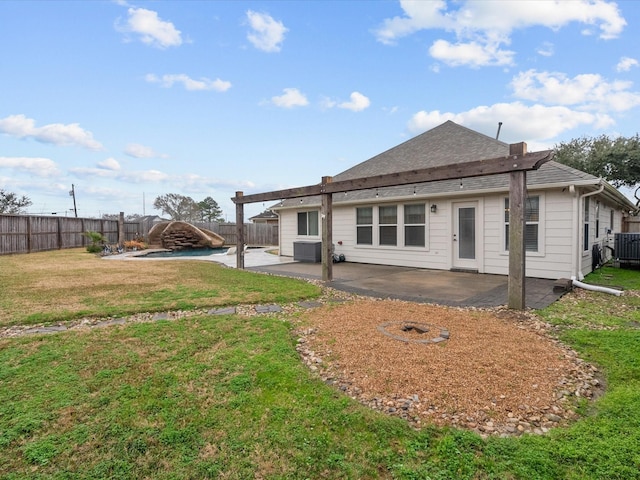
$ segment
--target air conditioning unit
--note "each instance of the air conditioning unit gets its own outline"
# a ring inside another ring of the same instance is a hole
[[[621,264],[640,264],[640,233],[616,233],[614,237],[614,255],[616,260]]]

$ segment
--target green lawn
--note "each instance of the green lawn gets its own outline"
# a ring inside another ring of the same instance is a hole
[[[320,381],[299,361],[291,331],[295,318],[281,314],[250,317],[201,315],[182,319],[0,340],[0,478],[5,479],[216,479],[387,479],[640,479],[640,336],[638,310],[627,307],[636,297],[617,297],[590,291],[580,305],[568,296],[541,313],[547,321],[561,325],[560,336],[604,372],[608,386],[605,396],[583,407],[583,418],[568,428],[552,430],[548,435],[484,439],[467,431],[431,427],[415,432],[401,420],[367,409]],[[200,267],[191,262],[184,268],[171,262],[156,262],[162,266],[153,274],[173,278],[174,283],[162,285],[167,294],[158,294],[151,279],[142,278],[132,299],[131,289],[115,288],[95,306],[88,299],[56,311],[55,318],[77,318],[81,309],[97,315],[104,306],[115,309],[121,298],[128,311],[168,308],[177,303],[199,303],[193,308],[244,303],[290,302],[318,296],[318,290],[306,282],[235,271],[210,264]],[[0,280],[21,283],[2,290],[0,305],[4,324],[29,321],[34,311],[20,311],[19,305],[39,305],[20,299],[21,292],[42,280],[30,268],[26,282],[17,257],[0,257]],[[94,262],[94,257],[78,252],[39,254],[40,272],[56,284],[56,263],[64,259],[78,273],[86,261],[93,275],[107,282],[109,274],[123,275],[127,273],[100,270],[106,262]],[[638,273],[609,269],[611,284],[638,288]],[[56,305],[55,294],[47,290],[48,305]],[[49,311],[40,307],[39,318],[48,318]],[[64,303],[64,290],[58,290],[58,303]],[[234,285],[225,286],[221,279],[235,279]],[[78,297],[91,298],[89,290]]]

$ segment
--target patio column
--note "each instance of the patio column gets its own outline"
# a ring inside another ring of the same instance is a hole
[[[509,262],[508,285],[508,308],[520,310],[525,310],[525,284],[526,274],[525,227],[526,223],[525,212],[526,190],[526,171],[511,171],[510,176],[509,201]],[[510,155],[526,155],[526,143],[511,145]],[[522,146],[520,151],[514,151],[517,146]]]
[[[332,177],[326,176],[322,178],[321,186],[322,194],[321,213],[322,235],[322,248],[321,252],[322,270],[322,281],[327,282],[332,281],[333,277],[333,262],[332,256],[333,252],[332,229],[332,193],[326,193],[325,185],[332,182]]]
[[[244,248],[245,244],[244,231],[244,203],[240,202],[236,202],[236,269],[244,269]],[[236,191],[236,198],[240,199],[243,195],[243,191]]]

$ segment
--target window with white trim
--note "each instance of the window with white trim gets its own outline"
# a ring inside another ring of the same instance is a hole
[[[583,247],[583,251],[589,251],[590,247],[589,233],[590,229],[590,224],[589,220],[590,214],[590,198],[585,196],[584,201],[584,224]]]
[[[391,206],[378,206],[379,222],[379,244],[389,246],[397,246],[397,208],[396,204]]]
[[[297,216],[298,224],[298,236],[318,236],[319,234],[318,211],[307,211],[305,212],[298,212]]]
[[[610,211],[609,228],[609,233],[613,233],[614,231],[614,210],[612,207]]]
[[[596,238],[600,238],[600,212],[601,210],[599,201],[596,202],[595,211],[595,216],[596,234]]]
[[[356,245],[373,245],[373,207],[358,207],[356,210]]]
[[[404,205],[404,238],[405,246],[414,247],[425,247],[426,229],[426,211],[425,204],[410,204],[408,205]]]
[[[539,252],[540,220],[540,196],[528,196],[525,201],[525,228],[524,233],[525,247],[525,251],[532,252]],[[505,250],[509,251],[509,198],[504,198],[504,212]]]

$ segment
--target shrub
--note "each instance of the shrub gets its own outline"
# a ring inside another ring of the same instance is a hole
[[[126,250],[142,250],[146,248],[146,244],[138,240],[133,240],[129,241],[125,241],[124,245]]]
[[[91,244],[86,247],[88,253],[98,253],[102,251],[103,245],[106,241],[106,239],[101,233],[93,231],[88,231],[83,234],[91,241]]]

